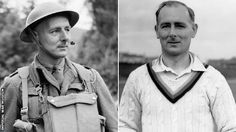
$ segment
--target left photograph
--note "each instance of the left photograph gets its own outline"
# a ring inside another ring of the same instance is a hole
[[[0,110],[1,108],[0,132],[105,132],[118,132],[118,99],[117,95],[118,91],[118,27],[117,0],[68,0],[47,0],[2,0],[0,3],[0,81],[1,88],[0,93]]]

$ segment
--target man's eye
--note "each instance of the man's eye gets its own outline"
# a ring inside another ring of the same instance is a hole
[[[168,28],[170,26],[166,25],[161,26],[162,29]]]
[[[183,25],[176,25],[177,28],[185,28],[185,26]]]

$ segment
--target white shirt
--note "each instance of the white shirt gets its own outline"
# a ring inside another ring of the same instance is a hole
[[[189,54],[190,58],[190,65],[185,69],[181,72],[179,74],[175,72],[172,68],[165,66],[163,62],[163,59],[162,54],[159,58],[159,59],[154,60],[152,66],[153,64],[152,68],[155,72],[159,74],[162,79],[169,87],[174,92],[180,89],[177,89],[186,82],[190,77],[193,73],[193,72],[202,71],[206,71],[205,67],[204,66],[198,58],[196,57],[191,53]]]
[[[197,57],[193,54],[190,66],[185,71],[185,73],[178,77],[176,85],[182,85],[180,79],[186,80],[193,72],[200,71],[205,71],[194,87],[176,102],[172,103],[161,93],[152,80],[147,70],[146,65],[141,66],[131,73],[125,85],[122,95],[119,110],[119,131],[122,132],[213,132],[217,129],[221,132],[236,132],[236,108],[234,99],[231,91],[225,79],[220,72],[210,66],[206,69]],[[170,72],[160,62],[160,58],[153,61],[153,65],[152,67],[155,72],[159,72],[161,77],[168,86],[174,89],[175,83],[171,84],[171,81],[164,79],[167,78],[171,79]]]

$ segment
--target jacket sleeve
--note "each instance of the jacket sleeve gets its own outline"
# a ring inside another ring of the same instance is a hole
[[[4,108],[4,113],[3,117],[1,114],[1,118],[2,116],[4,120],[3,119],[4,129],[5,129],[4,132],[14,132],[15,130],[13,126],[15,120],[20,118],[20,107],[21,109],[20,102],[20,93],[19,86],[18,88],[14,82],[13,82],[11,78],[7,77],[6,77],[1,87],[1,96],[0,100],[2,101],[3,98],[4,102],[4,106],[0,106]]]
[[[231,90],[227,82],[223,76],[221,75],[219,79],[220,80],[215,81],[215,85],[213,89],[216,89],[214,93],[214,100],[211,101],[211,110],[217,126],[219,132],[236,132],[236,106],[235,101],[232,94]]]
[[[111,95],[104,81],[98,72],[94,70],[95,76],[96,74],[96,79],[94,83],[95,83],[95,90],[98,96],[98,108],[101,115],[105,116],[106,120],[106,132],[117,132],[118,130],[118,114],[117,110],[115,106],[115,104]]]
[[[141,122],[141,104],[138,95],[137,88],[135,84],[135,80],[133,74],[131,73],[126,83],[122,94],[120,103],[119,108],[119,132],[141,132],[142,127]]]

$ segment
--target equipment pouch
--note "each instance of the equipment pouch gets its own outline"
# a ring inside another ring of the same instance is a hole
[[[97,96],[95,93],[91,93],[84,91],[86,92],[84,92],[62,96],[53,97],[49,96],[47,97],[48,107],[48,112],[43,116],[44,120],[44,122],[45,132],[63,132],[67,131],[74,132],[104,132],[105,128],[104,121],[105,123],[105,117],[101,116],[98,114],[97,101]]]
[[[13,125],[15,127],[17,132],[33,132],[33,124],[32,123],[23,121],[19,119],[17,119]]]

